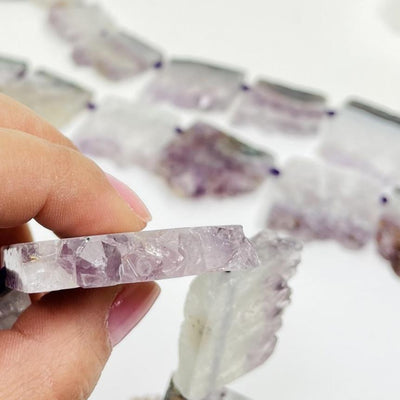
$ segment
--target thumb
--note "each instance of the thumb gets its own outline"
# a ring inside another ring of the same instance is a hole
[[[33,304],[21,315],[11,330],[0,332],[0,389],[0,398],[11,400],[46,400],[50,399],[65,400],[86,400],[92,391],[111,352],[113,346],[120,342],[149,310],[158,296],[160,289],[154,282],[142,283],[95,289],[78,289],[49,293]]]

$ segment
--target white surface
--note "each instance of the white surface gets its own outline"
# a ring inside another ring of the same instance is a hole
[[[165,49],[171,55],[193,55],[249,69],[252,76],[260,74],[320,89],[329,94],[333,104],[341,101],[346,95],[356,94],[400,110],[400,36],[386,25],[381,13],[381,3],[377,0],[295,0],[229,0],[186,1],[182,0],[112,0],[103,2],[120,24]],[[236,382],[232,387],[255,400],[274,399],[284,400],[295,399],[355,400],[398,399],[400,390],[398,371],[400,360],[400,320],[398,310],[400,302],[400,281],[394,277],[386,263],[378,257],[373,246],[362,252],[348,252],[333,243],[317,243],[307,246],[301,268],[293,281],[293,303],[286,312],[276,352],[263,367]],[[164,392],[177,359],[177,337],[183,313],[182,307],[189,279],[162,282],[163,293],[151,313],[127,339],[116,348],[91,400],[127,400],[135,395]],[[152,228],[205,224],[242,223],[250,235],[263,225],[263,203],[268,186],[253,194],[221,202],[210,200],[196,202],[175,198],[159,179],[139,169],[118,170],[111,163],[101,162],[104,168],[130,184],[146,202],[153,214]],[[89,69],[76,69],[69,60],[69,46],[56,38],[44,27],[44,11],[24,2],[0,3],[0,52],[24,56],[38,66],[46,66],[93,87],[101,94],[117,93],[130,95],[138,85],[135,81],[117,84],[106,82]],[[294,141],[276,136],[271,138],[253,137],[258,141],[279,151],[283,156],[310,150],[311,141]],[[51,234],[35,226],[36,239],[45,239]]]

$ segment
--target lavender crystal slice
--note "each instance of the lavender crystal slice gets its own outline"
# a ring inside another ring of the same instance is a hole
[[[1,294],[0,297],[0,330],[9,329],[11,328],[19,316],[31,303],[30,298],[28,294],[12,290]]]
[[[91,155],[109,158],[121,165],[138,164],[147,168],[152,169],[157,165],[161,151],[174,136],[175,128],[178,124],[178,118],[174,113],[154,107],[132,102],[122,98],[110,97],[98,105],[96,110],[88,114],[85,120],[74,134],[75,142],[83,152]]]
[[[162,55],[158,50],[135,37],[129,35],[121,32],[105,32],[101,35],[97,36],[79,42],[74,45],[72,56],[74,60],[78,65],[87,66],[92,66],[100,73],[110,80],[122,80],[136,75],[154,66],[162,61]]]
[[[174,385],[185,398],[192,400],[200,400],[219,390],[228,383],[252,370],[266,361],[273,351],[276,343],[276,331],[280,328],[282,311],[289,302],[290,292],[286,282],[293,272],[300,259],[301,246],[296,240],[280,238],[274,232],[264,231],[251,240],[260,258],[260,267],[247,271],[222,272],[202,275],[193,281],[185,304],[185,317],[181,330],[179,346],[179,366],[173,378]]]
[[[159,73],[147,88],[144,94],[145,99],[155,102],[168,102],[182,108],[209,110],[225,110],[232,102],[234,98],[238,93],[245,75],[240,71],[230,69],[193,60],[172,59],[164,68],[160,69]]]
[[[110,17],[108,17],[101,7],[95,4],[86,4],[82,3],[74,4],[67,4],[58,2],[50,8],[48,17],[50,25],[52,26],[59,36],[69,41],[74,42],[81,40],[86,40],[95,36],[100,36],[102,32],[116,31],[116,28]]]
[[[275,181],[270,191],[273,195],[267,223],[269,228],[288,231],[306,240],[319,239],[333,239],[350,248],[359,248],[365,245],[373,236],[379,213],[378,202],[381,186],[376,180],[354,171],[325,164],[309,159],[296,158],[290,160],[283,169],[281,174]]]
[[[241,226],[224,226],[220,227],[208,227],[186,228],[93,236],[13,245],[3,249],[4,265],[7,269],[7,287],[30,293],[51,291],[79,287],[89,288],[163,279],[199,274],[212,271],[249,269],[257,266],[259,262],[255,249],[245,237]]]
[[[399,155],[400,141],[400,116],[395,115],[388,112],[366,104],[355,101],[351,101],[344,106],[334,118],[329,119],[328,126],[322,138],[319,148],[319,153],[329,161],[356,169],[375,177],[389,184],[396,184],[400,178],[400,159]]]
[[[5,58],[0,56],[0,91],[3,91],[3,87],[9,84],[10,82],[21,79],[25,75],[27,68],[27,64],[23,61]]]
[[[246,397],[227,388],[222,388],[211,394],[201,400],[251,400]],[[167,391],[163,400],[189,400],[181,394],[174,384],[172,379],[170,385]]]
[[[383,201],[381,217],[378,225],[378,229],[376,237],[379,252],[383,257],[389,261],[396,274],[400,276],[400,188],[395,188],[388,198],[384,197],[385,201]]]
[[[263,80],[258,80],[252,87],[242,93],[240,100],[235,110],[232,120],[235,125],[244,126],[253,126],[265,132],[279,132],[295,134],[313,134],[318,132],[325,115],[326,100],[323,96],[316,94],[302,91]]]
[[[31,108],[48,121],[56,126],[62,126],[71,120],[77,113],[85,108],[92,95],[91,92],[77,85],[67,81],[49,72],[39,70],[23,79],[10,83],[4,87],[4,93],[12,97]]]
[[[208,124],[199,122],[177,136],[163,151],[160,164],[159,171],[173,189],[183,196],[198,197],[207,195],[222,196],[230,196],[254,190],[265,180],[274,161],[273,157],[269,154],[249,146],[230,136],[218,129]]]

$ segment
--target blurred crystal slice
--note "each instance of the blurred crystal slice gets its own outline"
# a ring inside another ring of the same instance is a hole
[[[246,397],[227,388],[222,388],[204,398],[203,400],[251,400]],[[176,387],[171,379],[170,385],[166,394],[163,400],[189,400],[183,396]]]
[[[178,117],[173,113],[159,108],[132,102],[121,98],[109,97],[99,104],[97,108],[87,116],[85,121],[80,125],[75,133],[75,142],[82,151],[91,155],[105,157],[110,159],[121,165],[139,164],[150,169],[157,165],[162,148],[174,137],[176,128],[178,124]]]
[[[272,353],[276,343],[276,331],[280,328],[282,311],[289,303],[290,291],[286,281],[291,276],[300,260],[301,245],[296,240],[280,238],[274,232],[264,231],[251,240],[260,258],[260,266],[250,271],[220,272],[202,275],[192,282],[185,304],[185,317],[181,330],[179,346],[179,366],[173,378],[174,385],[185,398],[192,400],[201,400],[221,389],[224,385],[245,374],[265,362]]]
[[[122,80],[134,76],[159,64],[162,60],[162,55],[158,50],[135,37],[129,35],[121,32],[102,32],[102,34],[88,39],[77,42],[74,46],[72,56],[77,65],[92,66],[100,73],[110,80]]]
[[[12,290],[12,291],[3,292],[0,296],[0,330],[10,329],[13,325],[19,316],[31,303],[30,298],[28,294]]]
[[[400,276],[400,188],[396,187],[388,198],[383,196],[383,208],[378,227],[376,239],[377,239],[378,249],[381,255],[390,262],[396,274]]]
[[[0,56],[0,91],[3,91],[3,87],[16,80],[23,78],[27,70],[27,64],[23,61],[6,58]]]
[[[319,153],[329,161],[357,169],[380,179],[385,182],[396,184],[400,179],[400,159],[399,155],[400,143],[400,117],[357,101],[350,101],[341,109],[335,117],[329,119],[328,126],[322,138],[319,148]]]
[[[145,99],[155,102],[167,102],[183,108],[206,110],[225,110],[232,102],[234,98],[239,92],[244,76],[243,72],[192,60],[173,59],[162,68],[154,79],[146,89],[144,96]]]
[[[56,126],[62,126],[71,120],[77,113],[86,108],[89,101],[91,99],[92,93],[84,88],[63,79],[51,73],[43,71],[37,71],[23,79],[17,81],[11,82],[3,88],[3,92],[31,108],[48,121]]]
[[[99,287],[193,275],[220,270],[238,270],[254,268],[259,265],[259,259],[254,248],[244,235],[242,226],[223,226],[221,227],[209,227],[187,228],[104,235],[11,245],[3,250],[4,265],[7,269],[6,285],[10,288],[30,293],[66,289],[76,287]]]
[[[263,80],[259,80],[250,88],[246,87],[241,96],[232,119],[234,124],[241,126],[253,126],[265,132],[281,132],[295,134],[313,134],[318,132],[325,115],[326,100],[323,96],[316,94],[302,91],[278,84]]]
[[[249,146],[230,136],[217,128],[202,122],[199,122],[175,137],[171,143],[163,150],[160,165],[160,173],[174,190],[183,196],[198,197],[207,195],[224,196],[229,196],[251,191],[258,187],[268,175],[274,161],[272,155]]]
[[[272,185],[269,192],[273,194],[267,224],[269,228],[288,231],[306,240],[319,239],[333,239],[350,248],[359,248],[365,245],[374,234],[379,212],[378,202],[381,191],[381,185],[377,181],[370,177],[351,170],[325,164],[305,158],[295,158],[288,161],[281,174]]]
[[[50,24],[58,34],[58,35],[67,40],[73,42],[81,40],[86,40],[94,36],[100,36],[102,32],[109,32],[116,29],[110,17],[105,13],[101,7],[96,4],[86,4],[82,3],[74,4],[67,3],[67,4],[58,2],[50,8],[48,20]]]

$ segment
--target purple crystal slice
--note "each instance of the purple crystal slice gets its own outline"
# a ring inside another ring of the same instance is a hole
[[[235,97],[239,92],[245,75],[239,71],[192,60],[177,59],[173,59],[162,68],[147,88],[144,94],[144,98],[154,102],[168,102],[182,108],[209,110],[224,110],[232,103]]]
[[[211,271],[226,270],[249,269],[257,266],[259,262],[255,249],[245,237],[241,226],[223,226],[221,227],[200,227],[104,235],[11,245],[3,250],[4,265],[7,269],[6,286],[28,293],[43,292],[79,287],[99,287],[193,275]]]
[[[105,33],[79,42],[74,45],[72,56],[77,65],[92,66],[100,73],[110,80],[120,80],[128,78],[138,74],[152,67],[162,60],[162,55],[158,50],[135,37],[129,35],[121,32],[103,32]]]
[[[59,36],[69,41],[74,42],[81,40],[86,40],[91,37],[96,36],[100,36],[101,32],[107,32],[117,30],[110,18],[105,13],[102,8],[94,4],[67,4],[59,3],[52,6],[49,11],[49,22]]]
[[[377,181],[356,171],[336,167],[319,162],[304,158],[296,158],[290,160],[282,170],[281,175],[275,180],[271,189],[272,197],[272,204],[270,208],[267,224],[269,228],[288,231],[306,240],[319,239],[333,239],[350,248],[359,248],[363,246],[373,237],[378,217],[379,210],[378,205],[381,186]]]
[[[10,82],[3,88],[3,92],[31,108],[55,126],[62,126],[68,122],[79,112],[85,109],[88,102],[92,98],[92,93],[88,90],[51,73],[39,70],[24,78],[19,80]]]
[[[243,92],[233,115],[233,124],[244,126],[251,125],[265,132],[279,132],[297,134],[313,134],[319,131],[325,113],[326,101],[323,96],[308,92],[301,91],[274,83],[263,80],[259,80],[248,90]]]
[[[327,122],[327,128],[322,137],[318,152],[329,161],[359,170],[377,178],[388,184],[397,184],[400,179],[400,159],[399,155],[400,143],[400,117],[389,112],[357,101],[350,101],[340,110],[335,118],[330,118]]]
[[[389,261],[396,274],[400,276],[400,188],[395,188],[382,206],[382,211],[378,227],[376,238],[379,252],[383,257]]]
[[[158,164],[161,151],[175,135],[175,128],[179,123],[178,117],[173,113],[159,108],[132,102],[122,98],[110,97],[98,105],[96,110],[89,114],[74,134],[75,142],[83,152],[91,155],[105,157],[110,159],[121,165],[138,164],[152,170]]]
[[[245,144],[210,125],[199,122],[175,137],[173,141],[165,148],[161,157],[160,168],[160,173],[174,190],[183,196],[196,197],[208,195],[223,196],[229,196],[254,190],[268,176],[274,160],[270,154],[256,149]]]
[[[27,64],[22,61],[0,57],[0,91],[3,91],[3,87],[8,85],[11,82],[20,79],[25,75],[27,68]]]
[[[185,398],[192,400],[201,400],[220,390],[223,386],[252,370],[266,361],[273,351],[276,343],[276,333],[282,322],[282,311],[289,304],[290,290],[287,285],[287,280],[293,273],[300,260],[301,245],[296,240],[281,238],[271,231],[264,231],[251,240],[260,260],[260,267],[247,271],[234,271],[230,273],[220,272],[199,276],[192,282],[185,305],[185,317],[181,330],[179,346],[179,364],[173,378],[174,385]]]

